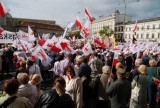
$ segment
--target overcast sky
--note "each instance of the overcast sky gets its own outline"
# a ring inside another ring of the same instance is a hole
[[[69,22],[73,22],[76,18],[76,16],[77,16],[81,17],[80,18],[82,22],[84,18],[84,8],[86,7],[90,11],[91,15],[97,19],[101,15],[105,16],[109,16],[111,13],[117,9],[121,12],[119,13],[124,13],[124,5],[123,0],[3,0],[10,9],[10,13],[13,17],[24,18],[40,19],[51,20],[55,20],[57,25],[58,24],[63,27],[65,27]],[[127,8],[127,14],[131,16],[132,16],[133,21],[135,19],[142,19],[147,18],[160,17],[160,0],[141,0],[138,2],[133,2],[130,1],[137,1],[135,0],[124,0],[127,2],[131,2],[131,3],[128,3]]]

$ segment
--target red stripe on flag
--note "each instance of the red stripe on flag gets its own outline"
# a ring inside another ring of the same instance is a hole
[[[88,11],[89,10],[85,9],[85,13],[88,17],[90,22],[93,22],[93,18],[92,17]]]
[[[0,15],[3,17],[5,17],[5,13],[1,2],[0,3]]]

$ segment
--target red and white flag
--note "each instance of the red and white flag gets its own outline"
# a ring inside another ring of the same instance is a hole
[[[45,40],[50,39],[50,34],[48,33],[49,34],[44,34],[42,35],[42,39]]]
[[[136,22],[132,30],[132,32],[136,32],[138,26],[137,23],[137,19]]]
[[[9,9],[6,5],[2,0],[0,0],[0,16],[5,17],[7,13],[9,13],[10,10]]]
[[[34,35],[34,33],[30,27],[29,25],[28,27],[28,31],[29,41],[32,42],[36,40],[36,39]]]
[[[20,29],[17,33],[20,39],[25,40],[23,41],[28,41],[28,33],[25,32],[21,30]]]
[[[73,22],[71,23],[69,23],[67,27],[66,27],[62,37],[64,38],[68,30],[72,28],[71,27],[76,23]]]
[[[90,22],[91,24],[93,22],[93,18],[87,9],[85,7],[85,12],[86,20],[87,18]]]
[[[66,53],[74,54],[75,52],[73,48],[71,47],[69,43],[65,41],[61,41],[60,44],[61,47],[63,51],[68,52]]]
[[[38,46],[33,53],[33,55],[34,55],[40,59],[42,64],[45,66],[49,65],[52,60],[45,52],[41,46]]]
[[[29,51],[32,47],[33,45],[32,44],[27,42],[27,41],[16,39],[15,41],[14,39],[13,45],[12,43],[13,47],[17,47],[18,49],[22,49],[24,53],[25,52]]]
[[[81,35],[85,38],[86,38],[90,37],[88,36],[91,35],[91,29],[90,24],[88,20],[87,19],[84,25],[84,26],[81,31]]]
[[[77,17],[75,23],[75,24],[81,32],[82,29],[82,24],[78,16]]]
[[[37,40],[37,43],[41,46],[43,46],[45,42],[46,41],[40,38]]]
[[[86,55],[94,53],[93,52],[92,48],[89,42],[86,44],[85,45],[82,49],[82,52]]]

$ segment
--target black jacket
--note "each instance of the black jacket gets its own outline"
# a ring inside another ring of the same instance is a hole
[[[49,91],[48,91],[44,93],[40,96],[35,104],[34,108],[74,108],[74,103],[71,98],[68,94],[64,94],[61,96],[58,95],[56,91],[57,90],[51,90]]]

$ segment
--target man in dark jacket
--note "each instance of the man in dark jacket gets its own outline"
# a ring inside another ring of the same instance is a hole
[[[127,79],[126,81],[125,75],[126,77],[125,70],[121,68],[119,68],[116,73],[117,73],[117,77],[118,79],[114,82],[110,84],[107,90],[107,95],[110,97],[111,101],[111,108],[127,108],[127,105],[129,101],[131,93],[131,84]]]

